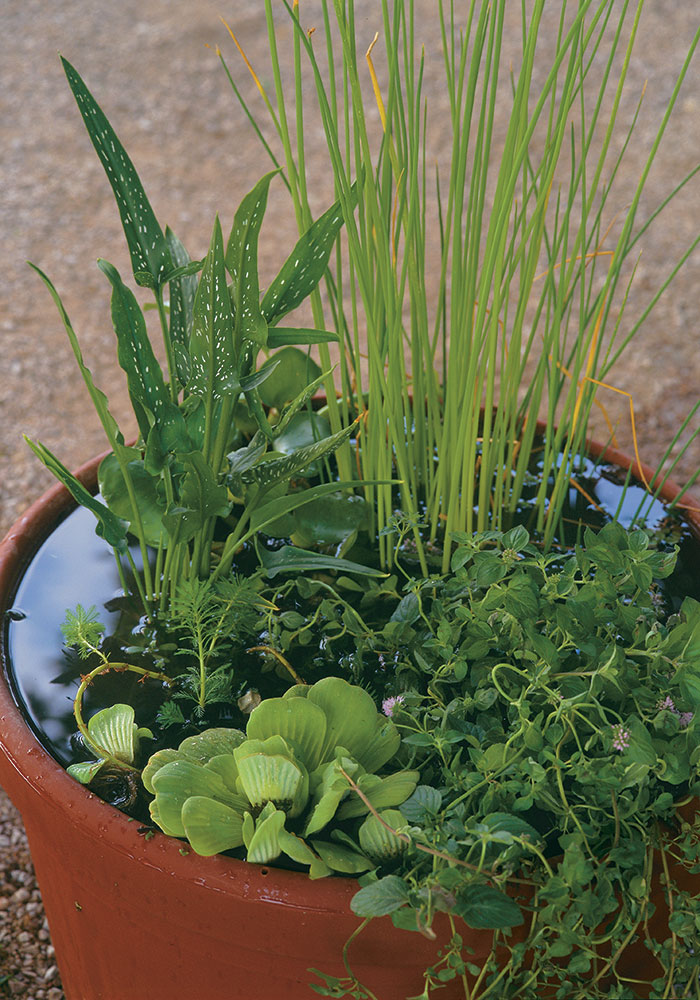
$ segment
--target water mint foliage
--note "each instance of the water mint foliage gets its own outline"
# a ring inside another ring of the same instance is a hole
[[[484,967],[465,966],[478,997],[563,997],[625,997],[625,976],[635,976],[624,949],[644,931],[663,895],[673,914],[651,938],[659,969],[649,995],[662,996],[671,983],[695,983],[700,942],[697,884],[689,881],[700,860],[697,831],[675,811],[700,793],[700,603],[688,597],[677,607],[668,606],[658,586],[673,570],[677,554],[653,546],[648,533],[609,524],[597,534],[587,530],[573,552],[542,554],[523,529],[457,537],[450,574],[421,581],[417,593],[424,613],[403,629],[406,646],[394,680],[403,697],[391,706],[408,765],[420,772],[419,784],[390,824],[399,838],[406,831],[400,870],[360,889],[352,908],[366,918],[388,913],[399,926],[427,930],[442,911],[474,928],[494,928],[493,951]],[[459,963],[446,964],[438,981],[461,974]],[[654,864],[666,872],[668,888],[653,873]]]

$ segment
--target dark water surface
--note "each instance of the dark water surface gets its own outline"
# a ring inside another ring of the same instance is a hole
[[[21,579],[5,622],[4,637],[12,674],[11,683],[17,700],[39,740],[64,765],[76,760],[76,747],[70,742],[76,728],[73,716],[73,700],[79,681],[81,662],[75,655],[65,651],[60,627],[67,611],[80,603],[86,608],[95,605],[106,628],[106,636],[118,631],[127,636],[138,620],[127,615],[125,631],[122,608],[114,606],[122,591],[112,549],[94,533],[94,515],[80,507],[66,517],[40,547]],[[658,501],[651,502],[643,487],[629,486],[621,507],[622,487],[614,478],[587,461],[581,483],[598,504],[628,528],[637,516],[641,501],[645,501],[646,527],[656,530],[669,519],[667,509]],[[687,529],[674,528],[671,538],[681,545],[678,567],[667,589],[668,608],[677,607],[686,593],[700,598],[700,546]],[[100,708],[117,701],[131,701],[123,676],[100,679],[101,691],[94,693],[92,685],[86,696],[84,710],[86,719]],[[601,523],[602,517],[572,487],[570,521]],[[149,719],[138,718],[139,725],[149,725]],[[109,690],[114,684],[122,688]]]

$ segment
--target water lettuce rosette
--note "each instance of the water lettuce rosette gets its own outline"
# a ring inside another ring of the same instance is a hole
[[[413,770],[385,771],[400,747],[400,736],[392,720],[379,713],[370,694],[338,677],[327,677],[312,685],[297,685],[278,698],[265,699],[251,714],[245,731],[215,728],[185,739],[177,749],[161,750],[152,756],[142,774],[143,784],[154,797],[149,807],[153,820],[166,834],[187,839],[195,852],[207,856],[245,846],[247,861],[265,864],[284,856],[307,868],[314,879],[333,873],[357,874],[375,867],[383,852],[370,848],[364,830],[359,841],[353,839],[353,820],[365,820],[372,811],[390,810],[405,801],[414,791],[419,775]]]

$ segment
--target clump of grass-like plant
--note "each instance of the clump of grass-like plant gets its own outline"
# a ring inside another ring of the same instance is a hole
[[[377,36],[363,56],[353,0],[322,0],[313,10],[322,21],[314,32],[302,28],[303,4],[285,5],[294,31],[288,66],[275,42],[280,20],[265,0],[274,94],[270,97],[252,70],[281,144],[284,170],[300,229],[311,219],[305,136],[321,117],[335,189],[347,223],[324,301],[344,339],[340,357],[341,398],[330,409],[338,427],[354,406],[369,407],[357,460],[366,481],[401,479],[401,506],[411,519],[424,571],[427,564],[417,517],[421,500],[427,505],[428,537],[509,525],[531,465],[539,418],[544,424],[540,484],[533,525],[551,543],[570,478],[585,444],[590,415],[598,389],[698,240],[659,281],[657,290],[637,320],[626,330],[621,323],[642,238],[651,222],[693,175],[684,178],[648,219],[638,217],[645,185],[700,35],[696,32],[660,123],[624,205],[612,200],[613,185],[628,154],[640,107],[629,126],[622,124],[623,95],[644,1],[580,0],[545,10],[544,0],[521,6],[519,65],[504,71],[503,34],[515,26],[505,0],[472,0],[458,9],[441,1],[431,25],[428,53],[419,46],[414,1],[376,6]],[[433,194],[428,157],[429,108],[424,93],[425,64],[441,49],[450,126],[442,141]],[[380,533],[396,506],[390,485],[367,487]],[[558,17],[555,48],[545,51],[541,32],[545,17]],[[262,138],[254,113],[229,71],[231,83]],[[318,292],[313,297],[315,324],[323,326],[324,306]],[[669,448],[666,458],[692,425],[697,405]],[[497,135],[498,109],[507,104],[505,136]],[[391,541],[379,534],[383,561],[391,563]],[[317,108],[312,108],[305,82],[312,74]],[[449,564],[450,546],[445,545],[443,569]],[[371,129],[378,109],[381,128]],[[359,212],[353,212],[355,182]]]

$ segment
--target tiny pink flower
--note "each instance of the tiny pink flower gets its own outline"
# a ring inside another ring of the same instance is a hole
[[[613,748],[621,752],[628,748],[630,744],[630,734],[628,730],[626,730],[622,724],[619,724],[611,727],[612,731],[613,740],[612,742]]]
[[[668,696],[662,701],[658,701],[657,708],[659,711],[666,710],[676,713],[677,711],[674,703],[670,696]]]
[[[660,711],[663,710],[667,710],[673,713],[678,719],[680,728],[688,728],[694,717],[694,712],[681,712],[676,708],[674,702],[668,695],[663,701],[659,701],[656,708]]]
[[[385,715],[389,717],[393,716],[395,710],[397,706],[404,702],[404,695],[399,694],[399,695],[386,698],[382,703],[382,710]]]

